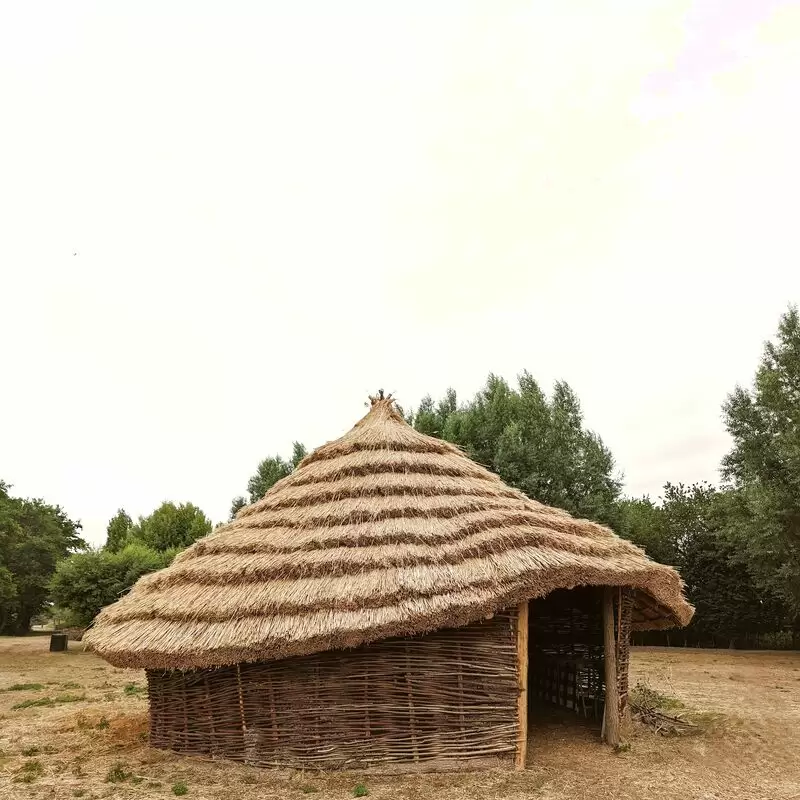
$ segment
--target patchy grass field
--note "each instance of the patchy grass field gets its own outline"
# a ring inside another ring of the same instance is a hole
[[[528,770],[522,773],[500,770],[473,773],[388,776],[267,771],[225,762],[181,757],[148,748],[144,673],[114,668],[70,642],[69,654],[48,653],[48,637],[0,638],[0,798],[197,798],[242,800],[246,798],[347,798],[359,796],[397,800],[444,799],[449,798],[576,800],[680,798],[684,800],[800,800],[800,653],[641,649],[633,651],[632,684],[645,678],[653,688],[679,700],[703,729],[699,735],[665,738],[642,729],[634,732],[629,750],[615,754],[598,742],[595,730],[551,720],[531,732]]]

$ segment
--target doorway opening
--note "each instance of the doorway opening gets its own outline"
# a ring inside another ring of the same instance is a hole
[[[528,619],[528,719],[530,728],[545,723],[573,721],[599,730],[603,716],[605,697],[602,601],[602,590],[595,587],[580,587],[557,590],[542,598],[530,601]]]

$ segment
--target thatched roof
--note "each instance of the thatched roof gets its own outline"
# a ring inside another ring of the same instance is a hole
[[[419,433],[405,422],[389,399],[379,398],[349,433],[309,454],[292,474],[276,484],[261,500],[242,509],[234,519],[180,554],[171,566],[141,578],[124,598],[103,610],[85,638],[98,653],[115,665],[154,668],[201,667],[271,659],[354,646],[390,636],[409,635],[470,623],[523,600],[581,584],[636,587],[635,628],[644,629],[685,625],[692,615],[676,571],[648,560],[642,551],[599,524],[571,517],[567,512],[542,505],[511,488],[449,443]]]

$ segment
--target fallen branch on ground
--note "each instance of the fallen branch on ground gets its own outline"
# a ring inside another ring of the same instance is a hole
[[[641,705],[631,702],[630,706],[634,717],[643,723],[653,728],[655,732],[664,735],[678,735],[695,731],[699,726],[680,715],[669,715],[652,707]]]

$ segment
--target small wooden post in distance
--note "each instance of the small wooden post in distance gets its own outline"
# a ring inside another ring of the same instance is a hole
[[[517,606],[517,658],[518,680],[517,720],[518,724],[515,759],[515,770],[524,770],[526,765],[527,736],[528,684],[528,600]]]
[[[616,654],[615,619],[613,601],[615,590],[611,587],[605,587],[603,595],[604,662],[605,666],[605,705],[603,721],[604,740],[609,744],[616,747],[620,742],[620,725]]]

